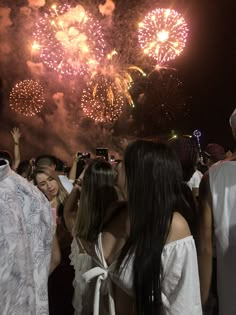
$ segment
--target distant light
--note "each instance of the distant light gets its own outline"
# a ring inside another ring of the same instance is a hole
[[[179,135],[175,134],[170,138],[167,140],[170,141],[179,137],[177,136]]]

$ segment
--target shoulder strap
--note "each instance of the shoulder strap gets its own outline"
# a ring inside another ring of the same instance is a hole
[[[80,239],[77,237],[76,240],[78,245],[81,250],[82,248],[82,252],[86,254],[88,254],[85,249]]]

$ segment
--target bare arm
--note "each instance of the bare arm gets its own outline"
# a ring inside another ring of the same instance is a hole
[[[69,232],[72,234],[72,231],[76,221],[76,219],[78,208],[78,203],[80,196],[80,191],[81,187],[77,184],[75,184],[70,194],[65,203],[64,208],[64,218],[66,226]]]
[[[77,165],[79,158],[77,155],[78,154],[76,154],[71,167],[69,174],[69,176],[68,176],[70,180],[75,180],[76,178]]]
[[[18,167],[20,163],[21,158],[20,155],[20,143],[21,133],[19,129],[19,128],[14,127],[11,132],[14,142],[14,157],[13,166],[12,166],[15,171]]]
[[[49,275],[53,272],[60,263],[61,259],[61,254],[57,237],[55,232],[54,238],[53,236],[52,247],[51,260],[50,264]]]
[[[83,171],[80,175],[79,178],[75,180],[73,189],[72,190],[70,194],[65,203],[64,208],[64,218],[66,226],[69,232],[72,234],[74,226],[76,222],[76,220],[78,209],[78,204],[80,197],[82,182],[84,175],[84,174],[86,170],[86,166]]]
[[[199,213],[198,236],[197,241],[198,259],[199,269],[200,283],[202,304],[204,304],[207,300],[209,293],[211,281],[212,271],[212,206],[210,188],[209,181],[209,177],[208,173],[204,176],[200,185],[199,196]]]

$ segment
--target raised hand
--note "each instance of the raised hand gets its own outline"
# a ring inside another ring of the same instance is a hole
[[[21,137],[21,133],[19,128],[15,127],[11,130],[11,133],[15,144],[19,144],[20,139]]]

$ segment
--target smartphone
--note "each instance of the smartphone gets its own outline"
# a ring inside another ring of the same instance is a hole
[[[103,158],[108,161],[108,149],[106,148],[96,148],[96,157]]]

